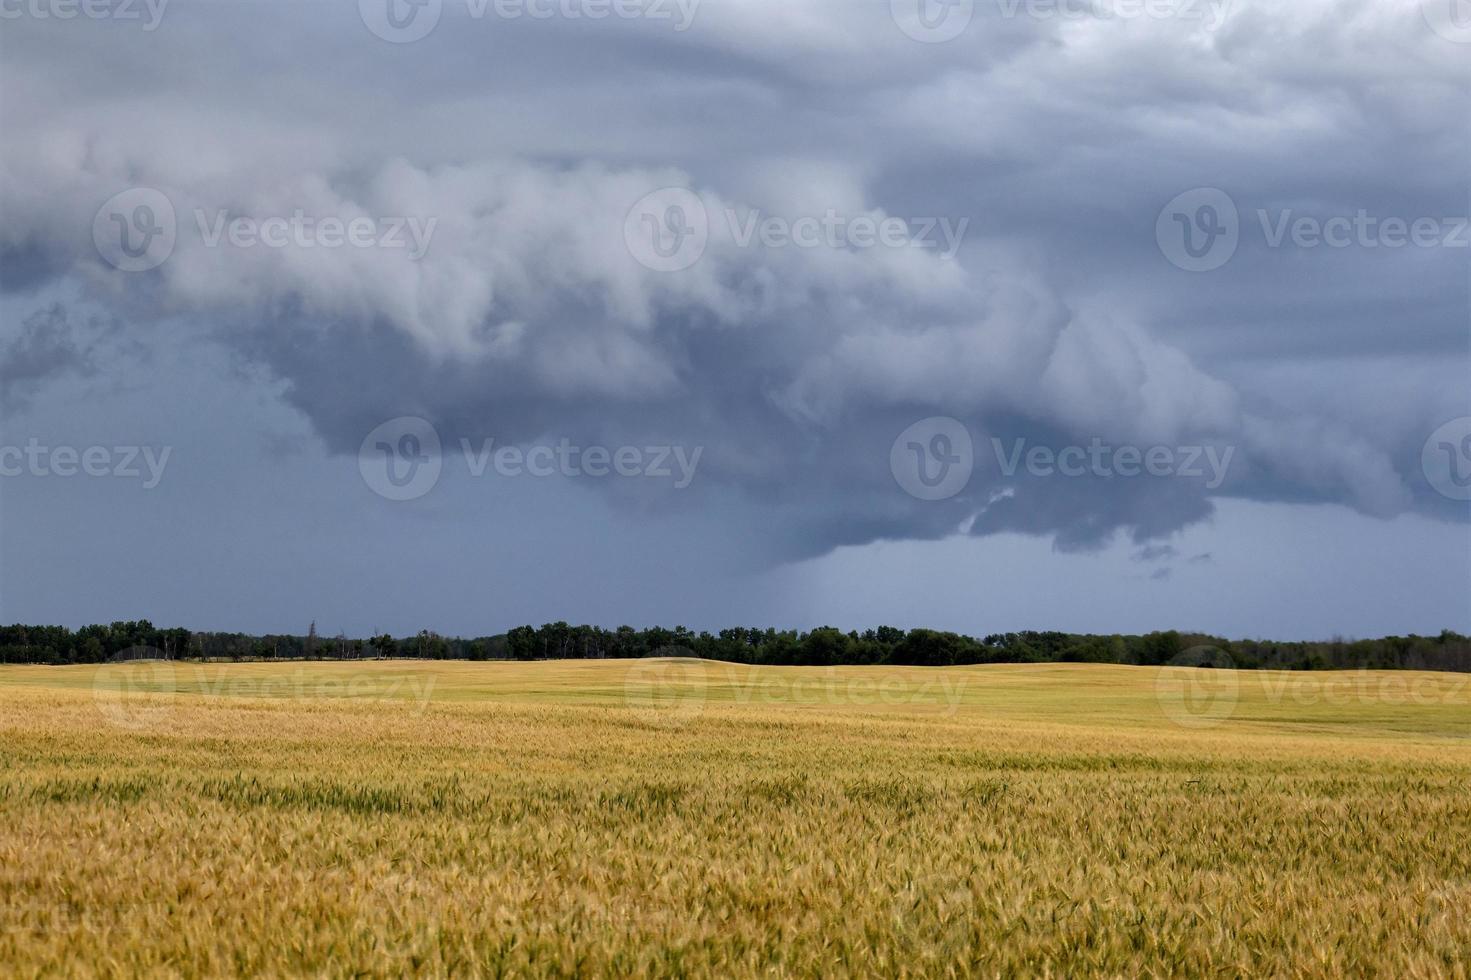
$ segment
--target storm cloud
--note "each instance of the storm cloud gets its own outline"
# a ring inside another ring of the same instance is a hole
[[[509,17],[446,1],[427,37],[386,39],[370,3],[170,3],[156,25],[21,17],[4,23],[0,256],[5,290],[25,297],[64,283],[88,312],[203,332],[268,373],[333,453],[354,454],[372,428],[399,415],[428,418],[445,441],[653,443],[704,447],[695,494],[734,491],[764,508],[771,555],[798,559],[869,541],[1021,532],[1052,537],[1060,550],[1095,549],[1121,532],[1143,546],[1209,517],[1217,499],[1339,502],[1378,519],[1416,511],[1462,521],[1467,515],[1426,485],[1419,452],[1436,425],[1467,412],[1469,249],[1454,239],[1471,190],[1471,47],[1442,34],[1417,2],[1170,4],[1166,15],[1129,16],[1125,7],[978,2],[962,33],[949,40],[920,39],[902,4],[704,0],[687,17]],[[961,491],[935,502],[896,486],[890,450],[901,431],[931,416],[958,419],[972,436],[974,472]],[[1239,245],[1217,269],[1183,269],[1156,233],[1165,205],[1195,188],[1219,189],[1239,210]],[[94,241],[100,207],[141,187],[166,201],[174,222],[167,257],[144,271],[119,270]],[[1026,463],[1007,472],[999,447],[1020,443],[1051,453],[1169,450],[1173,463],[1231,450],[1224,473],[1129,479],[1091,464],[1065,479]],[[1318,246],[1271,236],[1285,222],[1358,216],[1443,222],[1433,244]],[[20,383],[85,361],[46,321],[30,321],[8,344],[1,376]],[[695,260],[663,260],[637,237],[675,215],[704,241]],[[661,491],[613,484],[615,496]]]

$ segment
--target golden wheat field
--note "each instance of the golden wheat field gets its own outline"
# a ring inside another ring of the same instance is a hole
[[[0,668],[0,974],[13,975],[885,975],[1467,976],[1471,955],[1471,678],[1423,673],[1266,673],[1076,665],[946,668],[760,668],[687,661],[533,663],[136,664]]]

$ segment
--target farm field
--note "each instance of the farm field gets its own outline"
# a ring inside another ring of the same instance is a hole
[[[1253,672],[1083,665],[955,667],[761,667],[670,660],[518,663],[387,662],[0,667],[0,972],[7,976],[288,974],[341,975],[1207,975],[1467,977],[1471,940],[1471,676],[1407,672]]]

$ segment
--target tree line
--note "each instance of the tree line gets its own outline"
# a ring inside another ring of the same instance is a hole
[[[382,633],[365,639],[318,635],[314,622],[305,635],[230,633],[156,627],[146,619],[71,629],[59,626],[0,625],[0,663],[75,664],[144,657],[222,661],[322,659],[548,660],[682,656],[749,664],[820,666],[878,664],[933,666],[1003,663],[1099,663],[1153,665],[1233,666],[1250,669],[1419,669],[1471,672],[1471,639],[1448,629],[1435,636],[1389,636],[1375,639],[1292,642],[1237,640],[1174,630],[1138,635],[1102,635],[1039,631],[999,633],[977,638],[954,632],[884,626],[859,632],[822,627],[807,631],[735,627],[712,633],[685,629],[576,626],[563,622],[514,628],[503,634],[474,638],[446,637],[428,629],[404,638]]]

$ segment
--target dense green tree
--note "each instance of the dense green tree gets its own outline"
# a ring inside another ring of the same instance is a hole
[[[361,657],[365,654],[450,659],[635,658],[674,654],[753,664],[906,664],[929,666],[1007,662],[1089,662],[1155,665],[1170,663],[1186,651],[1204,647],[1218,652],[1211,661],[1251,669],[1427,669],[1471,672],[1471,639],[1448,629],[1433,636],[1393,636],[1369,640],[1283,643],[1257,640],[1230,640],[1199,633],[1165,631],[1139,636],[1102,636],[1030,631],[990,634],[980,640],[951,632],[883,626],[858,633],[823,626],[805,633],[753,627],[731,627],[714,634],[682,627],[638,629],[625,625],[613,630],[563,622],[512,628],[506,634],[467,639],[443,637],[429,629],[401,640],[383,632],[368,639],[317,641],[311,628],[305,636],[202,632],[158,628],[146,620],[84,626],[74,632],[64,627],[17,624],[0,627],[0,663],[96,663],[140,650],[171,656],[220,660]]]

